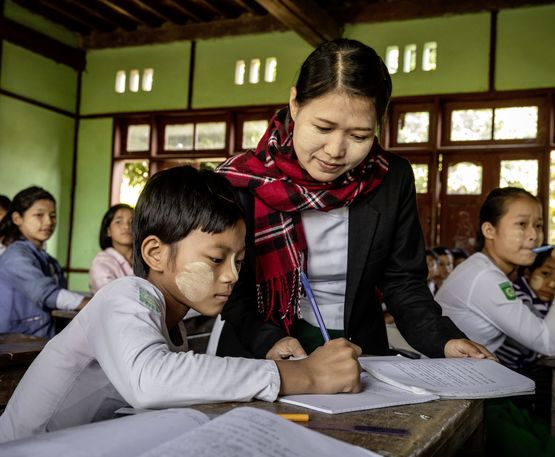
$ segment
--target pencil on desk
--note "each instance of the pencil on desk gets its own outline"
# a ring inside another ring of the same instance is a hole
[[[310,418],[308,414],[298,413],[278,413],[279,416],[285,419],[296,422],[308,422]]]

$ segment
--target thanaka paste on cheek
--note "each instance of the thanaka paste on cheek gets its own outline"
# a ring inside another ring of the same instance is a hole
[[[208,298],[212,292],[214,279],[214,274],[212,269],[206,262],[193,262],[185,265],[184,269],[176,275],[175,281],[177,286],[187,300],[194,303],[200,302]]]
[[[532,275],[529,283],[531,288],[537,293],[541,288],[543,284],[543,278],[537,275]]]

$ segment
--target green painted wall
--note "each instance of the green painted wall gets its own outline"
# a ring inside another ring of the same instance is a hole
[[[28,98],[74,113],[76,105],[77,81],[77,72],[66,65],[56,63],[51,60],[20,47],[4,41],[3,45],[0,84],[3,89]]]
[[[4,8],[4,16],[20,24],[37,31],[73,47],[77,47],[77,36],[63,27],[53,23],[39,15],[32,14],[27,10],[10,0],[6,0]]]
[[[497,90],[507,90],[555,87],[555,5],[548,5],[539,7],[501,11],[498,16],[498,25],[495,86]]]
[[[295,82],[299,67],[313,48],[293,32],[276,32],[262,35],[250,35],[200,41],[197,43],[193,92],[193,108],[205,108],[287,103],[289,96],[289,89]],[[263,81],[265,60],[269,57],[275,57],[278,61],[276,82],[269,83]],[[261,61],[260,83],[255,84],[248,83],[248,69],[250,60],[258,57]],[[245,60],[247,67],[244,86],[234,84],[236,60]]]
[[[57,201],[58,227],[48,244],[48,251],[59,260],[63,267],[66,263],[71,191],[70,187],[71,177],[74,123],[73,119],[39,107],[8,97],[0,95],[0,174],[1,192],[12,198],[18,191],[32,185],[39,185],[52,193]]]
[[[112,118],[106,118],[80,120],[78,144],[77,177],[72,244],[71,268],[89,268],[92,259],[100,249],[98,245],[98,236],[101,220],[109,205],[110,175],[110,168],[112,152]],[[73,275],[72,280],[79,281],[70,286],[79,290],[86,290],[82,283],[83,275]]]
[[[403,73],[400,66],[400,71],[393,75],[393,96],[402,96],[483,91],[488,90],[489,43],[490,17],[488,13],[453,16],[438,18],[369,24],[351,24],[346,27],[344,36],[362,41],[372,47],[384,58],[387,46],[398,45],[402,56],[404,46],[413,43],[417,45],[417,69],[410,73]],[[438,68],[434,71],[423,72],[421,64],[423,44],[430,41],[436,41],[438,45]]]
[[[190,51],[191,47],[189,41],[159,45],[100,50],[94,50],[87,53],[87,68],[83,75],[82,87],[81,114],[92,114],[133,111],[142,111],[168,109],[186,109],[188,97]],[[130,92],[127,85],[125,93],[119,94],[115,92],[115,80],[117,71],[126,70],[128,79],[130,70],[138,69],[142,76],[142,71],[147,68],[154,69],[153,87],[151,92]]]

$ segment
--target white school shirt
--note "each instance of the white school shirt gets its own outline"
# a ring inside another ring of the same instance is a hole
[[[345,300],[347,267],[349,212],[348,207],[342,207],[327,212],[315,210],[304,211],[301,213],[302,221],[308,248],[307,271],[315,299],[327,329],[344,330],[344,304]],[[302,318],[312,325],[317,327],[318,323],[308,299],[302,296],[299,303]]]
[[[551,356],[555,355],[555,307],[551,308],[544,318],[517,296],[509,279],[487,256],[481,253],[475,253],[452,271],[436,294],[435,299],[442,307],[444,315],[450,317],[459,328],[472,340],[484,345],[493,353],[497,350],[508,336],[530,349],[545,355]]]
[[[48,343],[28,369],[15,391],[0,419],[0,442],[27,437],[39,433],[110,418],[116,409],[127,404],[137,408],[155,408],[183,407],[193,404],[226,401],[248,401],[254,398],[269,401],[276,400],[280,387],[280,377],[275,361],[234,358],[224,358],[184,351],[171,343],[165,324],[165,303],[162,293],[148,281],[135,277],[123,277],[103,287],[65,329]]]

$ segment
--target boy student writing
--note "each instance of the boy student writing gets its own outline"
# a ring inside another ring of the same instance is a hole
[[[141,408],[168,408],[208,402],[261,400],[274,401],[278,394],[356,392],[360,390],[359,348],[342,338],[331,341],[303,360],[253,360],[237,358],[223,358],[187,352],[186,336],[182,320],[190,308],[210,317],[220,313],[238,277],[245,250],[245,225],[242,212],[226,179],[208,171],[199,172],[190,167],[177,167],[157,173],[149,180],[138,201],[133,224],[135,276],[120,278],[103,287],[62,332],[48,343],[23,377],[0,419],[0,442],[112,417],[115,410],[126,404]]]

